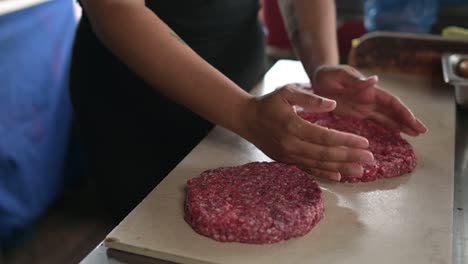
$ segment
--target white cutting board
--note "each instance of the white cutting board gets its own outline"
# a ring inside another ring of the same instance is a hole
[[[110,248],[161,259],[190,264],[201,263],[259,264],[266,263],[355,263],[364,264],[368,263],[391,264],[399,263],[426,264],[430,263],[451,264],[454,161],[455,110],[452,92],[445,86],[420,77],[380,74],[382,86],[401,97],[428,126],[429,132],[424,136],[408,139],[414,146],[420,163],[411,175],[362,184],[347,184],[330,182],[325,180],[318,181],[324,192],[325,206],[325,217],[307,236],[272,245],[252,245],[236,243],[221,243],[195,233],[183,220],[183,208],[186,180],[196,176],[204,170],[223,166],[240,165],[248,162],[270,160],[252,145],[227,130],[217,127],[190,153],[106,239],[105,245]],[[263,83],[258,86],[253,93],[264,94],[285,83],[307,81],[306,75],[298,61],[280,61],[268,72]]]

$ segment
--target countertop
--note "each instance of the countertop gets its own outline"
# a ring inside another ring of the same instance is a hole
[[[467,110],[457,109],[456,140],[455,176],[454,182],[455,180],[454,215],[454,222],[453,251],[452,258],[454,263],[464,263],[466,252],[465,245],[466,239],[465,226],[468,222],[467,214],[464,211],[465,205],[468,204],[468,195],[466,191],[468,188],[468,180],[461,176],[466,175],[468,168],[468,157],[467,150],[468,142],[467,138],[468,132],[467,124],[468,124]],[[82,261],[86,264],[107,263],[124,263],[109,257],[106,253],[107,249],[101,244]],[[131,258],[132,262],[139,259],[141,263],[164,263],[143,257],[139,256],[135,258]],[[132,255],[115,251],[110,251],[114,256],[118,254],[120,260],[125,259]]]

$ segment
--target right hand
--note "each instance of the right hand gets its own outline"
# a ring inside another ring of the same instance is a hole
[[[294,106],[299,106],[310,112],[331,112],[336,106],[336,102],[314,94],[303,89],[298,89],[299,85],[289,84],[265,96],[252,98],[248,104],[244,131],[241,135],[255,145],[272,159],[282,162],[296,165],[308,171],[315,176],[323,177],[338,181],[341,179],[341,174],[357,177],[361,176],[364,168],[358,163],[373,161],[373,154],[366,149],[369,144],[367,139],[353,134],[338,131],[313,124],[303,119],[297,115]]]
[[[356,69],[348,65],[323,65],[315,71],[313,78],[313,90],[317,94],[337,101],[337,107],[333,112],[339,115],[352,116],[364,119],[370,119],[382,125],[395,132],[402,132],[412,136],[417,136],[427,131],[426,127],[399,98],[385,90],[378,87],[378,76],[366,77]]]

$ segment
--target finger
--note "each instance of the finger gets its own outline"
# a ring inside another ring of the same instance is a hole
[[[385,108],[389,108],[393,112],[393,116],[397,117],[400,124],[401,123],[417,133],[418,134],[424,133],[427,131],[427,127],[419,120],[415,117],[411,110],[397,97],[392,95],[387,92],[382,90],[382,93],[379,94],[377,99],[380,101]]]
[[[359,72],[357,71],[352,68],[342,71],[342,73],[341,73],[343,77],[345,85],[350,86],[361,88],[367,88],[376,85],[378,82],[378,76],[374,75],[366,78]]]
[[[312,168],[306,169],[306,171],[311,175],[317,177],[324,178],[339,182],[341,179],[341,174],[338,172],[329,171]]]
[[[336,106],[336,101],[325,98],[306,91],[304,90],[295,88],[293,85],[287,85],[289,86],[283,87],[281,91],[284,99],[288,101],[289,104],[299,106],[308,111],[317,112],[328,112],[334,110]]]
[[[365,78],[366,77],[357,78],[348,78],[347,82],[345,83],[349,86],[351,86],[364,89],[364,88],[368,88],[374,86],[378,83],[378,77],[375,75]]]
[[[314,94],[314,90],[311,87],[310,83],[292,83],[293,87],[296,88],[301,89],[299,90],[304,90],[308,93]],[[296,105],[293,106],[295,112],[297,113],[299,111],[304,111],[304,108]]]
[[[384,114],[376,112],[371,117],[371,119],[396,132],[402,132],[408,135],[413,136],[417,136],[421,133],[403,124],[399,123],[398,124],[398,120],[394,120]]]
[[[292,145],[294,146],[298,146],[294,148],[294,153],[307,159],[324,161],[333,162],[370,162],[374,160],[374,158],[371,152],[366,150],[353,148],[341,147],[332,147],[315,144],[303,141],[299,141]]]
[[[419,134],[418,132],[410,128],[405,125],[404,124],[401,128],[401,131],[406,134],[412,136],[418,136]]]
[[[305,141],[322,145],[331,146],[344,146],[356,148],[368,148],[369,144],[368,140],[365,138],[354,134],[343,132],[313,124],[309,122],[304,120],[300,120],[299,122],[305,122],[300,128],[302,128],[297,132],[300,138]]]
[[[310,92],[311,90],[312,92],[312,88],[310,84],[311,83],[294,83],[297,86],[295,87],[301,89],[305,89],[305,90]]]
[[[416,124],[414,124],[418,127],[418,131],[420,131],[420,133],[426,133],[428,130],[427,126],[420,120],[416,118]]]
[[[427,132],[427,127],[418,119],[416,119],[417,126],[421,127],[420,128],[419,130],[416,130],[405,125],[402,127],[402,131],[407,134],[411,136],[417,136],[419,135]]]
[[[391,130],[395,132],[399,132],[402,130],[402,126],[398,123],[392,119],[388,116],[379,112],[375,112],[370,116],[370,120],[371,119],[382,125]]]
[[[408,127],[414,131],[419,135],[427,132],[427,128],[419,119],[415,118],[416,119],[412,120],[412,125],[411,127],[407,126]]]
[[[355,163],[336,162],[332,162],[313,160],[302,159],[300,156],[298,159],[299,162],[308,168],[323,170],[331,172],[338,172],[343,175],[347,175],[351,177],[361,177],[363,174],[363,168],[361,164]]]

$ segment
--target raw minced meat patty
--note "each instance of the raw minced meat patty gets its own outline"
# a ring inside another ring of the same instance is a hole
[[[329,128],[345,132],[353,133],[367,138],[369,142],[369,150],[374,154],[374,162],[370,163],[362,164],[364,168],[364,173],[362,177],[358,178],[342,175],[341,182],[367,182],[382,178],[394,177],[402,175],[413,171],[417,164],[416,156],[412,147],[406,140],[401,137],[399,133],[393,132],[385,128],[370,120],[356,118],[354,117],[342,117],[329,113],[321,113],[321,114],[305,112],[298,112],[299,116],[313,123]]]
[[[255,162],[240,166],[220,168],[205,171],[198,177],[189,180],[185,204],[185,220],[196,232],[219,241],[264,244],[273,243],[304,235],[310,231],[324,216],[324,206],[321,191],[317,183],[301,170],[293,166],[272,162]]]

